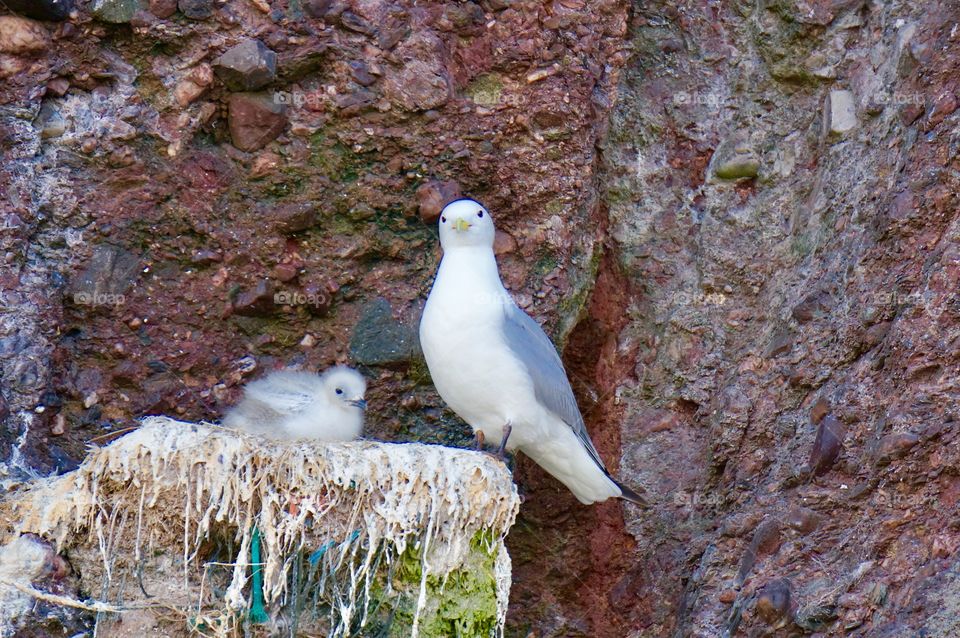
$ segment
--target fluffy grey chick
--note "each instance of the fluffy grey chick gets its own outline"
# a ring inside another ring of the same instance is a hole
[[[308,438],[323,441],[349,441],[359,437],[362,429],[365,402],[366,381],[357,371],[345,366],[336,366],[319,375],[304,371],[287,369],[271,373],[251,383],[244,388],[244,396],[240,403],[228,411],[223,420],[222,426],[283,440]]]

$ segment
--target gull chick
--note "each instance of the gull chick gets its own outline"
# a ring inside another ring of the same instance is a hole
[[[228,411],[222,422],[223,426],[282,440],[309,439],[324,441],[349,441],[359,437],[362,429],[365,402],[366,381],[358,372],[346,366],[336,366],[325,371],[322,375],[291,369],[276,371],[247,385],[240,403]]]
[[[420,341],[434,384],[444,401],[473,428],[479,443],[485,438],[501,439],[500,450],[520,450],[568,487],[579,501],[589,504],[617,496],[644,505],[641,497],[609,475],[589,436],[557,350],[539,325],[518,307],[502,285],[493,249],[495,229],[488,211],[475,200],[461,199],[448,204],[440,215],[439,230],[443,256],[420,322]]]

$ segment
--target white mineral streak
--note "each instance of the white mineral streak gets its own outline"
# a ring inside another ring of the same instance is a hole
[[[171,538],[184,545],[174,552],[186,557],[182,575],[197,567],[197,552],[214,525],[235,530],[237,542],[231,582],[221,603],[224,617],[248,607],[244,590],[250,573],[249,552],[254,524],[261,530],[264,594],[267,603],[282,600],[287,591],[292,558],[299,549],[309,553],[333,539],[342,551],[327,551],[322,559],[331,572],[346,566],[350,569],[347,587],[340,581],[336,603],[339,615],[335,635],[348,635],[352,620],[365,617],[376,557],[383,552],[388,563],[396,560],[411,545],[422,560],[422,577],[413,634],[426,602],[428,576],[443,578],[463,565],[477,532],[491,531],[501,635],[509,596],[510,560],[502,541],[516,518],[520,499],[504,465],[483,454],[440,446],[359,441],[340,443],[278,443],[205,424],[184,423],[163,417],[147,417],[139,429],[91,453],[76,472],[42,481],[22,499],[15,513],[20,533],[30,532],[55,541],[58,547],[85,542],[101,547],[108,590],[115,579],[134,575],[117,573],[116,549],[127,543],[130,556],[140,556]]]

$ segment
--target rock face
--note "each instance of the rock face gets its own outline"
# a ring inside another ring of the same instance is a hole
[[[508,542],[515,568],[507,635],[612,637],[764,634],[955,635],[959,580],[950,566],[957,548],[956,414],[958,250],[957,143],[960,44],[950,29],[960,18],[956,2],[741,2],[597,0],[443,2],[182,0],[178,2],[76,2],[76,17],[55,25],[53,14],[0,17],[0,146],[0,387],[7,463],[47,472],[75,463],[90,440],[163,411],[191,421],[218,418],[245,381],[277,366],[363,362],[370,385],[369,435],[384,439],[463,443],[468,430],[443,408],[408,339],[439,259],[434,218],[446,199],[464,194],[484,201],[497,222],[499,260],[505,284],[561,347],[592,438],[612,472],[645,490],[654,507],[645,513],[614,502],[586,508],[526,459],[517,458],[515,476],[527,498]]]
[[[960,336],[960,325],[954,312],[957,214],[955,156],[942,136],[954,112],[939,123],[934,115],[940,95],[956,95],[959,49],[954,42],[933,57],[929,48],[944,37],[942,22],[960,16],[952,3],[885,3],[881,19],[877,5],[858,3],[782,3],[722,8],[702,3],[652,3],[638,7],[631,38],[637,55],[626,67],[602,155],[601,182],[609,209],[608,260],[631,286],[620,307],[632,309],[629,322],[610,334],[610,359],[597,362],[596,379],[613,364],[627,369],[596,392],[612,398],[622,444],[621,474],[660,493],[658,515],[626,511],[627,529],[637,546],[617,568],[623,575],[614,590],[634,593],[628,608],[610,612],[638,635],[842,635],[889,636],[956,633],[942,609],[955,594],[941,558],[954,516],[927,500],[953,499],[954,481],[942,472],[959,458],[944,448],[959,434],[953,402],[934,399],[950,387],[959,362],[949,344]],[[781,520],[777,544],[755,543],[768,535],[770,518]],[[821,524],[794,523],[802,506]],[[697,43],[696,54],[676,50],[673,41]],[[605,274],[601,264],[595,298]]]

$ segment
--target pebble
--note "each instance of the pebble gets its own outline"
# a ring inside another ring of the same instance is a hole
[[[260,208],[262,219],[275,231],[285,235],[295,234],[310,228],[315,224],[318,216],[318,210],[313,202],[296,202],[264,207]]]
[[[54,418],[53,423],[50,429],[50,434],[53,436],[61,436],[65,434],[66,430],[66,416],[62,414],[57,414]]]
[[[289,282],[296,278],[299,273],[299,270],[296,265],[288,263],[280,263],[275,266],[272,273],[275,278],[284,283]]]

